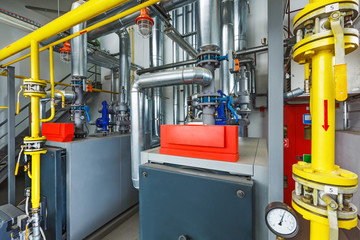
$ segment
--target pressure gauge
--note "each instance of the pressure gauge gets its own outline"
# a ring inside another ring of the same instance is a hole
[[[268,227],[274,234],[280,237],[285,238],[289,238],[293,237],[298,233],[299,229],[299,225],[297,217],[293,209],[284,203],[280,202],[274,202],[269,204],[266,208],[265,213],[265,220]]]

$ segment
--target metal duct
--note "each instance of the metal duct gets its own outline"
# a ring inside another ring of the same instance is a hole
[[[235,51],[237,51],[242,50],[247,48],[247,39],[246,35],[247,33],[247,23],[248,9],[247,0],[234,0],[234,45]]]
[[[234,28],[233,24],[234,12],[234,0],[222,0],[222,8],[221,12],[222,22],[222,36],[221,55],[225,55],[229,53],[234,50]],[[235,80],[234,75],[230,73],[229,68],[230,70],[230,63],[227,61],[223,61],[220,67],[220,87],[223,92],[228,95],[234,91],[235,84]]]
[[[221,19],[220,14],[220,5],[218,0],[198,0],[198,12],[197,16],[198,26],[197,33],[198,31],[198,41],[199,51],[216,51],[220,50],[220,28]]]
[[[190,85],[184,85],[183,88],[183,100],[182,104],[183,110],[183,121],[185,125],[185,119],[187,119],[188,109],[188,104],[187,99],[189,95],[190,91]],[[183,35],[188,33],[189,32],[189,28],[188,23],[189,19],[187,18],[188,14],[188,6],[184,6],[182,9],[182,33]],[[184,61],[189,59],[189,56],[186,51],[183,51],[183,59]],[[189,42],[189,46],[193,47],[191,45]],[[196,54],[197,56],[197,52],[195,50]]]
[[[130,93],[130,55],[130,37],[126,29],[125,31],[118,32],[119,40],[119,69],[118,73],[119,79],[119,90],[118,88],[116,92],[121,92],[122,87],[124,87],[125,91],[125,103],[129,103]]]
[[[72,39],[71,40],[71,66],[72,76],[84,78],[88,77],[87,76],[87,33],[86,33]],[[75,26],[70,30],[71,34],[78,32],[86,28],[86,21]],[[72,10],[73,10],[78,7],[85,3],[85,1],[81,0],[78,1],[73,3],[71,9]]]
[[[88,33],[88,38],[91,40],[95,39],[108,34],[118,31],[119,29],[126,28],[132,25],[134,25],[135,21],[135,20],[140,14],[140,12],[137,12],[111,23],[100,28],[94,30]],[[173,10],[194,2],[196,0],[164,0],[158,4],[161,7],[166,11],[164,12],[169,12]],[[149,9],[149,13],[151,17],[155,17],[155,13],[154,13],[150,10]],[[133,1],[131,2],[135,2],[137,1]]]
[[[63,95],[64,93],[65,101],[66,102],[71,102],[75,100],[76,96],[74,92],[69,90],[56,90],[62,93]],[[56,92],[54,94],[56,100],[62,100],[62,95],[60,93]],[[49,101],[51,97],[51,91],[46,91],[47,96],[45,97],[48,98]]]
[[[179,102],[180,102],[179,97],[179,86],[173,86],[173,124],[175,125],[179,124],[180,119],[180,115]],[[179,46],[175,43],[177,42],[173,42],[173,45],[172,62],[178,62],[179,60]],[[178,10],[172,12],[172,16],[173,26],[176,28],[178,28],[179,24],[178,17]]]
[[[152,35],[150,39],[150,67],[157,67],[163,65],[164,60],[163,59],[164,39],[163,35],[162,30],[163,25],[159,17],[154,17],[154,25],[152,31]],[[162,105],[162,88],[154,88],[153,91],[153,122],[152,120],[153,125],[152,130],[153,128],[153,133],[156,137],[160,137],[160,126],[163,122]]]
[[[294,98],[303,94],[304,92],[304,90],[299,88],[295,88],[297,89],[294,89],[288,92],[284,93],[284,99],[287,100]]]
[[[118,89],[117,85],[118,81],[116,81],[115,73],[115,69],[111,69],[111,90],[112,92],[116,92],[116,89]],[[118,101],[118,97],[117,94],[111,94],[111,103],[114,103]]]
[[[192,10],[191,14],[192,22],[192,27],[191,31],[194,32],[197,30],[197,20],[196,16],[197,10],[197,3],[195,2],[196,3],[192,3]],[[193,38],[192,43],[194,49],[197,49],[198,34],[194,34],[192,38]],[[200,87],[197,85],[195,84],[192,86],[193,94],[198,93],[201,91]],[[195,109],[195,114],[197,111],[197,109]]]
[[[140,108],[143,101],[141,93],[146,89],[150,88],[159,87],[188,84],[198,84],[206,86],[210,84],[213,80],[213,75],[211,71],[203,68],[196,67],[194,68],[188,68],[149,74],[141,75],[137,81],[132,85],[131,94],[131,127],[132,125],[131,139],[132,179],[134,187],[138,189],[139,187],[139,167],[141,159],[141,153],[144,149],[145,141],[143,120],[141,115],[144,109]]]
[[[171,26],[170,26],[165,29],[165,33],[171,40],[175,42],[192,57],[194,58],[197,56],[197,52],[187,41],[183,39],[182,35],[176,30],[177,29]]]

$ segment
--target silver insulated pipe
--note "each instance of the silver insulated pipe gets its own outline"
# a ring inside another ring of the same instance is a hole
[[[72,76],[84,78],[88,77],[87,76],[87,33],[83,34],[81,34],[81,35],[72,39],[71,40],[71,66]],[[84,22],[77,25],[70,29],[70,33],[72,34],[80,31],[86,28],[86,22]],[[72,10],[76,8],[85,3],[85,1],[81,0],[80,0],[73,3],[71,9]]]
[[[222,0],[221,12],[222,22],[222,36],[221,55],[231,54],[231,53],[234,49],[234,28],[233,24],[234,12],[234,0]],[[228,95],[234,92],[235,80],[234,75],[229,71],[230,65],[228,61],[222,61],[220,68],[220,87],[223,92]]]
[[[150,40],[150,67],[157,67],[163,65],[164,60],[163,59],[163,48],[164,44],[163,27],[162,20],[158,17],[154,17],[154,25],[152,30],[152,34]],[[153,133],[156,137],[160,137],[160,126],[162,123],[163,118],[162,109],[162,88],[154,88],[153,91],[153,123],[152,130],[153,128]]]
[[[175,125],[179,124],[180,118],[180,114],[179,101],[180,103],[179,94],[179,86],[173,86],[173,124]],[[172,59],[173,57],[172,62],[179,62],[179,47],[176,42],[173,42],[172,47],[173,45]],[[178,10],[174,10],[172,13],[172,20],[173,26],[177,29],[179,28],[178,13],[179,12]]]
[[[144,90],[150,88],[171,86],[189,84],[197,84],[207,86],[213,81],[213,74],[208,69],[196,67],[194,68],[187,68],[161,72],[141,75],[137,81],[132,85],[131,92],[131,124],[132,128],[131,135],[131,143],[132,179],[134,187],[138,189],[139,187],[139,168],[141,161],[141,153],[145,148],[145,136],[143,118],[143,94]]]
[[[117,86],[120,88],[115,91],[120,93],[122,88],[124,88],[125,92],[125,103],[129,103],[130,97],[130,56],[131,58],[130,51],[130,37],[127,31],[128,30],[124,30],[120,32],[118,32],[119,40],[119,60],[120,62],[118,74],[119,78],[119,82]]]
[[[198,51],[219,51],[221,43],[220,36],[221,36],[220,29],[221,18],[219,8],[220,10],[220,5],[218,0],[198,0],[198,14],[196,15],[198,24],[198,38],[199,46]]]
[[[84,85],[83,83],[87,77],[87,32],[71,40],[71,57],[72,89],[76,94],[76,98],[71,107],[72,120],[74,121],[74,129],[75,137],[85,137],[86,133],[84,130],[85,112],[84,108],[85,104],[85,100],[84,93],[83,89]],[[86,28],[86,21],[73,27],[70,31],[71,34],[78,32]],[[75,9],[85,3],[85,1],[81,0],[73,3],[71,10]]]
[[[235,51],[237,51],[242,50],[247,48],[247,35],[246,37],[247,29],[247,25],[248,7],[247,0],[234,0],[234,45]]]
[[[221,21],[220,12],[220,1],[216,0],[199,0],[197,10],[197,19],[198,23],[197,27],[198,39],[199,58],[202,57],[207,58],[210,54],[210,56],[214,57],[219,54],[220,47],[220,34],[221,30],[220,25]],[[215,125],[215,104],[211,103],[207,104],[206,103],[202,105],[203,115],[203,125]],[[219,66],[219,62],[215,59],[208,60],[202,60],[196,65],[206,68],[211,71],[214,77],[215,69]],[[212,96],[216,95],[215,90],[215,83],[213,80],[210,85],[203,88],[201,95],[209,98]]]

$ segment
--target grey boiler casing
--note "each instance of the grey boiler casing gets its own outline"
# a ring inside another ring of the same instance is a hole
[[[253,235],[253,192],[254,182],[245,177],[233,176],[214,172],[194,170],[186,168],[181,168],[149,163],[140,165],[140,240],[179,239],[188,239],[195,240],[199,239],[214,240],[224,239],[229,240],[251,240]]]

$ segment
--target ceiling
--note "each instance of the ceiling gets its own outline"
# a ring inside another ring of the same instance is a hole
[[[60,15],[62,15],[64,11],[65,12],[69,11],[71,7],[71,4],[76,0],[25,0],[25,6],[35,7],[32,10],[36,12],[38,14],[40,14],[52,19],[54,19],[59,16],[58,15],[57,11],[60,10]],[[59,5],[59,10],[58,7],[58,3]],[[35,8],[39,8],[40,9],[35,9]]]

